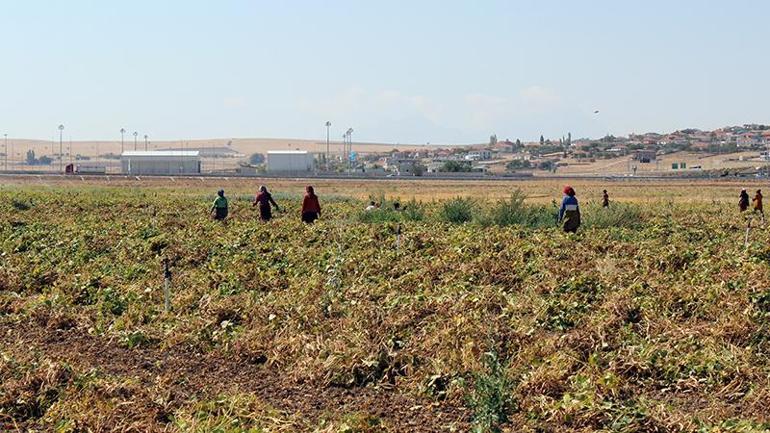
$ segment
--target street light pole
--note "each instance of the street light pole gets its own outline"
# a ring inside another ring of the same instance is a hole
[[[64,127],[63,123],[58,126],[60,138],[59,136],[60,152],[59,151],[60,166],[60,171],[64,172],[63,171],[63,146],[62,139]]]
[[[326,170],[328,171],[329,167],[329,163],[330,141],[330,130],[331,122],[327,121],[325,124],[327,130],[326,139],[326,158],[325,156],[326,164]]]
[[[5,142],[4,149],[5,161],[4,166],[4,170],[7,171],[8,169],[8,148],[7,133],[5,133],[4,136]]]
[[[346,153],[347,163],[350,170],[352,167],[351,154],[352,156],[352,138],[353,128],[349,128],[346,133],[347,137],[347,149]]]
[[[148,135],[146,134],[144,135],[145,145],[145,151],[149,150],[148,149]]]
[[[124,151],[124,133],[126,132],[124,128],[122,128],[120,129],[121,139],[121,156]]]
[[[134,131],[133,133],[134,139],[134,149],[136,152],[137,148],[137,142],[138,132]]]

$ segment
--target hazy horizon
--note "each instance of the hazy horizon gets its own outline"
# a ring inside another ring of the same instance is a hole
[[[492,133],[503,139],[534,141],[541,135],[554,139],[571,132],[574,138],[695,128],[710,129],[742,123],[770,123],[770,87],[764,77],[770,61],[763,53],[770,31],[764,23],[770,4],[761,1],[709,2],[689,0],[672,4],[658,0],[637,4],[595,0],[590,6],[573,2],[488,1],[478,4],[455,1],[392,2],[376,4],[349,1],[311,2],[187,1],[112,3],[77,0],[67,2],[31,1],[4,4],[5,19],[0,31],[4,46],[0,78],[6,86],[0,98],[0,133],[13,138],[48,140],[58,137],[57,124],[65,124],[65,141],[118,141],[120,128],[150,136],[151,141],[242,138],[326,139],[325,121],[332,121],[331,138],[338,141],[346,128],[353,127],[355,142],[421,144],[467,144],[484,142]]]

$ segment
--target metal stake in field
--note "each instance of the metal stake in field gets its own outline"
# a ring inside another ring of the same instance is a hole
[[[747,219],[747,225],[745,235],[745,240],[744,244],[745,248],[748,248],[749,240],[749,233],[750,233],[752,217],[750,215]]]
[[[164,309],[166,313],[170,312],[171,306],[171,301],[170,288],[172,276],[169,266],[169,262],[168,259],[164,259],[163,263],[164,267]]]

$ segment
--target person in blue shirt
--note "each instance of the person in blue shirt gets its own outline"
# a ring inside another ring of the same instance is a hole
[[[561,207],[560,207],[558,220],[562,225],[564,231],[567,232],[576,233],[581,223],[579,206],[577,198],[575,196],[575,190],[570,186],[565,186],[563,191],[564,195]]]

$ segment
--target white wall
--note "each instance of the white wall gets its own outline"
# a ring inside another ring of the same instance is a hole
[[[313,170],[313,164],[314,160],[313,155],[309,153],[305,154],[295,154],[267,153],[267,172],[308,172]]]
[[[121,160],[122,173],[134,175],[168,175],[191,174],[200,174],[200,159],[197,157],[151,157],[123,156]]]

